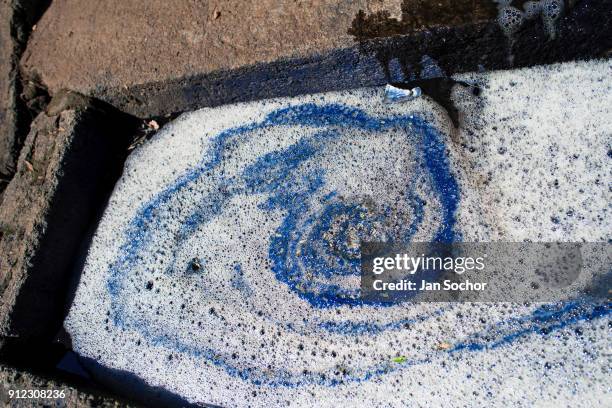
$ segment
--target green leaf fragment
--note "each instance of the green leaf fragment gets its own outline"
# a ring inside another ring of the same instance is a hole
[[[398,363],[403,363],[407,361],[407,358],[404,356],[400,356],[392,359],[393,362]]]

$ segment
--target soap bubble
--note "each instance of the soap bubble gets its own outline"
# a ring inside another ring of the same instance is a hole
[[[542,17],[544,24],[546,30],[550,38],[553,39],[556,37],[556,22],[562,14],[564,8],[564,4],[562,0],[546,0],[542,2]]]
[[[522,25],[525,19],[524,15],[522,11],[512,6],[508,6],[501,9],[498,17],[498,21],[502,29],[507,36],[510,36],[516,32]]]

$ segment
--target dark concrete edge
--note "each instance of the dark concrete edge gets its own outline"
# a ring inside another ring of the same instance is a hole
[[[109,106],[93,101],[79,107],[70,106],[70,99],[65,106],[66,110],[75,110],[75,120],[58,168],[59,175],[53,180],[54,189],[48,198],[49,202],[44,215],[44,226],[36,240],[31,257],[28,261],[28,271],[17,295],[11,312],[9,332],[16,333],[15,341],[31,337],[49,341],[59,331],[66,306],[69,279],[80,245],[89,225],[95,223],[105,196],[111,191],[121,174],[131,136],[136,133],[140,121]],[[51,320],[42,322],[33,332],[32,321],[39,321],[42,314]]]
[[[473,71],[494,70],[527,67],[537,65],[605,57],[612,48],[612,22],[604,16],[612,14],[612,2],[582,1],[559,20],[557,38],[549,39],[540,21],[533,21],[523,27],[511,41],[503,34],[496,21],[484,22],[455,27],[440,27],[407,35],[363,41],[347,48],[335,50],[325,54],[258,64],[232,70],[227,70],[132,86],[127,88],[95,89],[92,94],[123,111],[142,118],[157,117],[223,104],[371,86],[410,79],[409,74],[419,71],[422,56],[426,55],[434,59],[447,75]],[[393,68],[392,60],[397,60],[400,72]]]
[[[47,225],[42,234],[31,259],[27,277],[16,297],[15,308],[11,313],[11,330],[19,334],[22,326],[30,326],[40,310],[38,294],[49,278],[51,268],[55,287],[52,294],[45,291],[45,296],[53,296],[52,310],[44,311],[48,318],[37,335],[21,337],[17,335],[2,336],[1,340],[0,363],[15,369],[63,383],[91,394],[114,398],[116,393],[102,384],[69,373],[58,368],[58,364],[71,348],[69,342],[62,342],[58,338],[82,271],[84,255],[116,182],[122,173],[129,146],[141,129],[141,121],[116,109],[104,102],[95,100],[70,92],[61,91],[49,105],[48,111],[39,114],[53,116],[67,110],[77,111],[78,120],[72,131],[74,135],[62,157],[60,168],[63,175],[55,180],[55,188],[44,216]],[[136,405],[132,398],[122,396],[130,405]],[[113,140],[99,138],[111,135]],[[98,141],[89,140],[98,136]]]

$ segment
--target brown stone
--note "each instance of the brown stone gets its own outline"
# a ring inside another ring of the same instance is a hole
[[[61,327],[71,277],[80,248],[86,240],[86,234],[106,196],[118,176],[135,123],[129,118],[105,106],[99,106],[78,95],[60,91],[51,105],[53,116],[43,112],[33,121],[17,164],[17,171],[6,189],[0,209],[0,331],[3,340],[13,343],[50,341]]]
[[[0,0],[0,194],[13,173],[20,148],[27,131],[28,114],[25,110],[20,94],[22,90],[18,70],[20,57],[33,25],[47,5],[49,0]],[[30,95],[34,98],[38,95]]]
[[[327,54],[356,46],[355,36],[348,32],[359,11],[415,20],[419,24],[428,19],[429,8],[423,6],[409,16],[405,12],[415,1],[405,0],[319,0],[306,2],[293,0],[167,1],[132,1],[112,0],[101,7],[94,1],[56,0],[38,24],[22,60],[22,67],[28,75],[39,77],[52,94],[58,89],[65,88],[100,98],[129,113],[143,117],[154,116],[180,111],[188,108],[185,100],[195,93],[200,97],[199,106],[268,96],[265,87],[285,90],[287,95],[304,90],[300,83],[304,80],[315,84],[307,91],[316,91],[318,80],[303,78],[300,72],[318,71],[318,60]],[[341,55],[328,60],[330,69],[320,69],[325,89],[336,88],[346,74]],[[489,16],[464,7],[447,11],[455,17],[451,20],[432,21],[433,26],[451,21],[465,24],[480,21]],[[379,66],[375,63],[361,73],[359,65],[353,69],[358,84],[363,78],[377,77],[384,80]],[[262,71],[256,67],[273,62],[282,64]],[[346,59],[351,63],[359,55],[350,55]],[[182,79],[187,79],[188,85],[183,88]],[[143,90],[140,85],[151,84]],[[229,77],[223,73],[234,71]],[[168,88],[167,82],[175,84]]]
[[[343,0],[339,1],[321,0],[307,2],[288,0],[266,0],[190,1],[170,2],[163,0],[132,1],[112,0],[101,6],[98,2],[71,0],[60,0],[54,2],[38,24],[22,62],[26,70],[39,72],[43,81],[52,90],[67,88],[88,94],[98,87],[119,87],[177,78],[194,74],[226,70],[263,62],[324,52],[352,44],[352,38],[346,31],[359,9],[368,10],[368,1]]]
[[[583,0],[567,11],[558,22],[558,34],[554,40],[549,39],[539,20],[524,25],[511,43],[504,35],[495,19],[496,10],[490,0],[442,0],[433,5],[423,0],[320,0],[308,2],[286,0],[132,1],[111,0],[103,5],[85,0],[55,0],[38,24],[21,61],[24,75],[41,79],[52,94],[64,87],[103,100],[124,111],[143,118],[153,117],[226,103],[383,84],[390,81],[402,81],[409,73],[418,75],[422,58],[429,55],[448,75],[468,71],[499,69],[598,57],[611,48],[611,21],[602,17],[610,13],[610,2]],[[401,67],[403,78],[388,66],[395,60]]]

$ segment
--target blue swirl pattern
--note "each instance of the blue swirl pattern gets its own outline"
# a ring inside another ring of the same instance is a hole
[[[109,266],[107,287],[111,300],[110,320],[116,329],[136,331],[150,343],[189,355],[252,385],[269,387],[334,386],[348,383],[370,381],[432,360],[432,353],[394,365],[377,358],[364,358],[349,369],[308,364],[305,358],[295,367],[261,363],[260,357],[241,356],[241,344],[191,341],[188,334],[207,329],[210,337],[232,335],[252,341],[250,324],[207,305],[209,300],[239,308],[262,320],[261,337],[272,328],[285,336],[323,338],[327,336],[349,346],[360,339],[403,332],[450,311],[450,305],[408,312],[405,305],[386,306],[366,303],[359,298],[359,241],[366,240],[453,242],[462,238],[455,219],[462,193],[452,169],[442,133],[422,118],[411,115],[375,116],[350,105],[307,103],[274,110],[262,120],[230,128],[217,134],[199,162],[142,206],[129,224],[117,257]],[[583,320],[590,320],[610,314],[610,306],[578,301],[535,309],[534,313],[497,323],[494,328],[482,327],[436,354],[476,352],[498,348],[530,333],[546,334]],[[244,241],[245,256],[221,265],[215,257],[232,258],[216,252],[196,251],[195,237],[217,251],[224,249],[213,246],[222,224],[233,241]],[[244,207],[262,224],[246,227],[237,215],[235,226],[224,223],[233,212]],[[394,163],[377,168],[377,162],[362,159],[382,145],[395,153],[387,158]],[[267,143],[267,152],[250,161],[235,160],[252,143]],[[352,167],[367,180],[347,181],[345,186],[333,169]],[[161,323],[166,315],[179,315],[184,334]],[[274,310],[260,306],[263,301],[287,303],[290,310]],[[286,139],[273,149],[274,139],[263,140],[272,131]],[[249,241],[265,252],[255,253],[245,242]],[[391,309],[386,319],[375,314],[383,309]],[[376,195],[376,186],[383,186],[386,196]],[[274,281],[266,291],[260,286],[267,281]],[[194,302],[179,302],[183,293]],[[262,341],[263,351],[275,345]],[[401,177],[388,172],[396,166]]]

